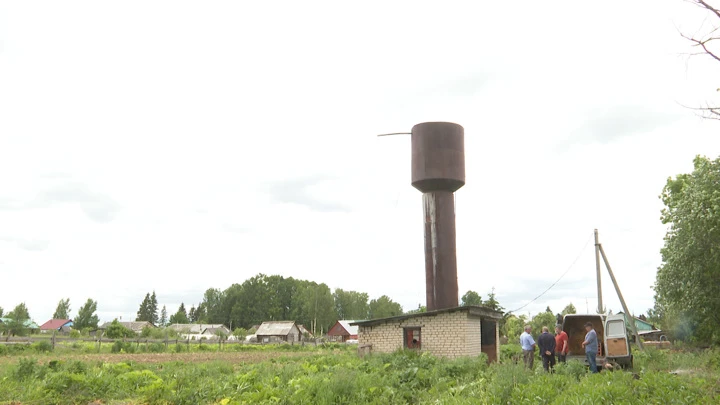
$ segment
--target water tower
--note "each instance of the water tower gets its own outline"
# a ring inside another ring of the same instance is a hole
[[[428,311],[458,306],[458,295],[455,214],[455,200],[454,193],[465,184],[464,138],[464,128],[458,124],[445,122],[428,122],[415,125],[411,131],[412,155],[411,163],[412,173],[412,186],[423,193],[426,285],[426,305]]]

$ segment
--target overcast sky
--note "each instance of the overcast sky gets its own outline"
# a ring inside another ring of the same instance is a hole
[[[571,301],[582,312],[595,310],[597,299],[592,232],[596,227],[629,308],[637,314],[653,306],[653,289],[665,228],[659,221],[662,205],[658,197],[668,177],[691,170],[695,154],[717,157],[720,147],[719,123],[702,120],[680,104],[697,105],[718,99],[718,66],[707,58],[682,56],[690,49],[677,30],[693,33],[702,25],[704,14],[683,0],[605,1],[403,2],[146,2],[0,2],[0,306],[8,311],[24,300],[37,323],[47,321],[61,298],[70,297],[73,317],[88,297],[97,300],[101,321],[133,318],[146,292],[156,290],[159,303],[173,313],[180,303],[197,304],[208,287],[224,289],[262,272],[322,282],[331,287],[368,292],[372,298],[387,294],[409,311],[425,301],[421,194],[410,185],[410,140],[408,136],[376,137],[380,133],[408,131],[420,121],[453,121],[465,127],[466,185],[456,193],[459,291],[475,290],[486,296],[494,286],[501,305],[510,310],[527,304],[570,268],[566,276],[546,294],[518,312],[535,314],[549,306],[557,313]],[[609,278],[604,272],[603,293],[608,310],[622,310]]]

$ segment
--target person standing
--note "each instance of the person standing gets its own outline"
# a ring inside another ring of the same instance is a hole
[[[598,344],[597,335],[595,331],[591,322],[586,322],[585,327],[587,333],[583,342],[582,345],[585,349],[586,356],[590,369],[591,373],[597,373],[596,359],[598,348]]]
[[[524,362],[526,367],[527,368],[532,370],[534,362],[534,351],[536,343],[533,338],[530,334],[531,330],[531,325],[525,325],[524,331],[520,336],[520,341],[523,353]]]
[[[557,357],[557,361],[560,363],[566,363],[566,356],[568,352],[568,336],[565,331],[562,330],[562,327],[559,323],[555,328],[555,338],[556,344],[555,348]]]
[[[554,367],[555,363],[555,357],[556,341],[554,336],[549,333],[548,327],[544,326],[542,329],[542,334],[538,338],[538,344],[542,360],[543,367],[545,371],[549,372]]]

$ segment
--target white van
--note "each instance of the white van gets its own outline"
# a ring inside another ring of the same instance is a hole
[[[592,314],[583,315],[579,314],[568,314],[563,317],[563,330],[568,334],[568,360],[574,359],[583,362],[588,365],[582,344],[586,334],[585,323],[591,322],[596,332],[599,343],[596,364],[599,370],[603,368],[606,363],[619,365],[626,368],[631,368],[633,364],[633,358],[627,335],[624,315],[610,315],[606,317],[604,315]]]

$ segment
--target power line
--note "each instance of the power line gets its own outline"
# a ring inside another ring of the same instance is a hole
[[[572,263],[568,268],[558,279],[539,295],[524,305],[514,310],[508,311],[508,313],[513,313],[522,309],[534,302],[541,297],[556,285],[574,266],[580,258],[587,247],[590,241],[595,236],[592,233],[578,255]]]

